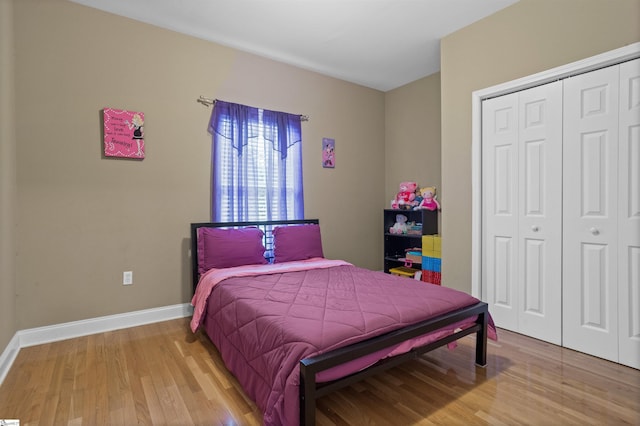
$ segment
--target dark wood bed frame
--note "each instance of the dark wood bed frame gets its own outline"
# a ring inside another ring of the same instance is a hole
[[[475,364],[482,367],[486,366],[487,348],[488,305],[482,301],[477,304],[461,309],[379,336],[313,357],[302,359],[300,363],[300,425],[315,425],[316,399],[336,390],[393,367],[470,334],[476,333],[476,345]],[[316,375],[323,371],[368,354],[439,329],[446,326],[477,315],[475,325],[400,355],[384,359],[366,369],[330,382],[316,383]],[[271,232],[274,226],[309,224],[320,224],[318,219],[217,223],[191,223],[191,248],[193,283],[194,293],[199,279],[197,251],[197,229],[203,227],[216,228],[220,227],[227,228],[254,226],[260,228],[265,234],[264,240],[267,253],[271,253],[272,245]]]

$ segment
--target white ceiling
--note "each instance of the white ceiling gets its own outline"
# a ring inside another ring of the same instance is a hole
[[[74,2],[196,37],[382,91],[394,89],[440,70],[440,39],[445,36],[514,3],[519,0],[70,0]]]

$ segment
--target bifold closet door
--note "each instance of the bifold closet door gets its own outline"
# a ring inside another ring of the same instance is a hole
[[[619,274],[618,278],[619,346],[619,363],[640,369],[640,58],[620,65],[620,88],[619,117],[619,149],[618,216]]]
[[[566,79],[564,85],[564,168],[563,185],[564,191],[563,218],[563,346],[618,362],[618,169],[619,66],[613,66]]]
[[[518,94],[507,95],[483,101],[482,106],[482,126],[483,224],[483,277],[483,286],[491,314],[497,326],[513,331],[519,331],[518,322],[519,289],[517,268],[518,262],[517,240],[518,236],[518,181],[517,177],[518,153]]]
[[[561,280],[562,132],[562,82],[556,82],[484,101],[483,106],[483,263],[485,267],[483,284],[494,320],[498,326],[556,344],[561,344]]]
[[[569,79],[565,84],[564,203],[563,296],[564,300],[563,323],[563,342],[565,346],[640,369],[640,58]]]

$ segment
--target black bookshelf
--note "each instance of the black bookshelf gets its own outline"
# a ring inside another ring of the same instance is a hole
[[[414,248],[421,249],[423,235],[434,235],[438,233],[438,212],[424,209],[418,210],[403,210],[385,209],[383,214],[384,218],[384,272],[389,272],[389,269],[404,265],[404,260],[398,260],[404,258],[408,249]],[[396,215],[401,214],[407,217],[407,222],[413,222],[421,224],[421,233],[413,234],[393,234],[388,231],[396,222]],[[421,263],[413,263],[413,268],[417,269],[421,269]]]

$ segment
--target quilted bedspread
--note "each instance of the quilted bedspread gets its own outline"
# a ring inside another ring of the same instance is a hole
[[[459,291],[405,278],[359,268],[343,262],[329,267],[324,259],[318,268],[314,268],[314,261],[306,261],[304,267],[296,268],[289,272],[269,272],[270,265],[263,265],[266,272],[255,276],[228,277],[210,286],[207,297],[201,294],[199,302],[202,307],[202,323],[207,333],[220,352],[225,363],[264,414],[264,425],[296,425],[299,420],[299,360],[369,338],[479,302],[476,298]],[[199,286],[208,278],[204,275]],[[194,327],[200,324],[199,318]]]

